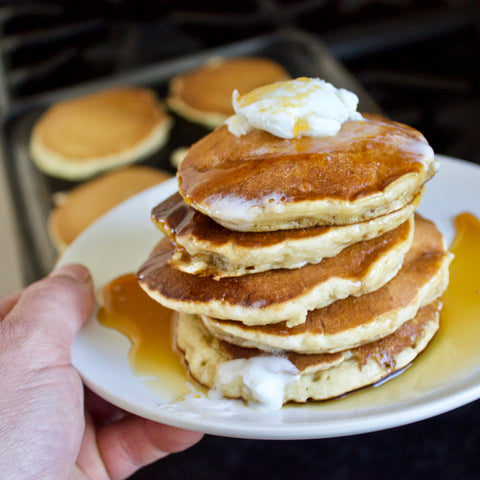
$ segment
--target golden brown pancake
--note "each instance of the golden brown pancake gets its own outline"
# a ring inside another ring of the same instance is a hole
[[[62,251],[87,227],[107,211],[133,195],[152,186],[171,178],[171,174],[152,167],[144,166],[128,166],[109,172],[100,177],[77,186],[64,195],[61,203],[50,212],[48,223],[50,236],[58,251]]]
[[[188,150],[188,147],[178,147],[171,152],[170,159],[170,164],[174,169],[178,169],[178,167],[183,160]]]
[[[215,58],[196,70],[179,75],[173,78],[170,84],[167,100],[168,106],[179,115],[195,122],[214,128],[224,122],[234,111],[232,105],[232,94],[235,89],[241,94],[261,86],[275,82],[290,79],[289,74],[279,63],[266,58],[242,57],[229,59]]]
[[[283,139],[257,129],[237,138],[224,126],[220,127],[190,147],[178,170],[179,190],[187,204],[229,229],[243,231],[267,231],[308,227],[316,225],[344,225],[368,220],[397,210],[411,203],[425,182],[433,176],[436,166],[432,151],[422,134],[412,128],[375,115],[364,115],[364,121],[346,121],[336,135],[331,137],[306,137]]]
[[[31,135],[30,150],[32,159],[38,168],[46,174],[72,180],[80,180],[109,169],[137,161],[161,148],[167,140],[172,119],[165,113],[162,104],[152,90],[144,88],[126,87],[106,90],[85,96],[59,102],[48,109],[35,124]]]
[[[305,402],[309,400],[323,400],[333,398],[371,384],[408,365],[427,345],[438,330],[440,303],[435,302],[421,309],[413,319],[405,323],[392,334],[382,339],[353,349],[331,354],[297,354],[289,352],[277,352],[277,356],[285,356],[297,369],[299,373],[291,375],[291,381],[286,384],[282,402]],[[177,325],[176,336],[178,349],[182,352],[191,376],[209,389],[217,388],[226,398],[242,398],[248,402],[254,402],[258,399],[242,376],[235,376],[229,383],[216,384],[217,373],[222,366],[231,361],[269,355],[261,350],[232,346],[211,336],[197,316],[180,314]]]
[[[419,309],[432,302],[442,294],[448,283],[448,269],[452,256],[447,252],[443,237],[433,223],[417,216],[413,243],[398,274],[384,286],[377,290],[358,297],[350,297],[339,300],[324,308],[309,311],[305,323],[288,329],[285,322],[273,325],[249,327],[239,322],[220,320],[202,316],[202,320],[212,335],[222,340],[245,347],[253,347],[268,351],[288,350],[303,353],[330,353],[355,347],[389,335],[415,316]]]
[[[263,325],[287,321],[289,326],[304,322],[308,311],[326,306],[339,299],[352,295],[361,295],[379,288],[391,279],[399,270],[413,239],[413,217],[397,228],[371,240],[359,242],[344,249],[335,257],[327,258],[317,264],[309,264],[297,269],[281,269],[240,276],[217,279],[211,276],[192,275],[175,269],[169,262],[175,251],[175,246],[167,239],[163,240],[137,273],[140,285],[150,296],[168,308],[184,312],[211,316],[215,318],[236,320],[249,325]]]
[[[413,214],[419,203],[421,194],[417,195],[413,202],[401,209],[365,222],[341,226],[319,226],[301,229],[266,232],[237,232],[229,230],[184,203],[182,198],[178,192],[152,209],[152,220],[163,233],[174,241],[178,248],[171,262],[176,268],[191,274],[213,275],[217,278],[235,276],[281,268],[297,268],[309,263],[319,263],[323,258],[335,256],[344,248],[357,242],[371,239],[397,227]]]

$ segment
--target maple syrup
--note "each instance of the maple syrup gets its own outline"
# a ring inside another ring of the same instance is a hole
[[[172,401],[189,392],[186,373],[178,353],[173,346],[174,312],[150,298],[139,286],[135,274],[131,273],[116,278],[102,288],[99,295],[100,307],[98,311],[98,320],[103,325],[118,330],[130,340],[129,363],[133,373],[143,380],[144,384],[151,390],[164,392],[166,384]]]
[[[455,256],[451,264],[449,286],[443,297],[443,306],[439,331],[426,349],[403,373],[375,388],[366,388],[335,401],[314,403],[310,406],[325,409],[340,409],[363,406],[375,407],[395,402],[411,400],[435,388],[457,379],[480,364],[480,265],[480,221],[471,214],[463,213],[456,218],[456,235],[450,250]],[[172,343],[173,327],[173,313],[150,298],[139,286],[134,274],[127,274],[113,280],[102,289],[102,304],[98,314],[99,321],[104,325],[118,330],[128,337],[132,344],[129,359],[132,370],[137,376],[147,376],[153,379],[146,384],[152,388],[167,384],[172,393],[172,399],[178,398],[189,391],[187,374]]]
[[[386,405],[394,401],[398,402],[411,400],[420,397],[426,392],[461,378],[465,374],[480,364],[480,220],[471,214],[463,213],[456,217],[455,222],[456,235],[449,249],[455,256],[450,266],[450,278],[449,285],[442,298],[443,306],[440,318],[440,328],[436,335],[426,348],[402,374],[394,377],[377,388],[366,388],[331,403],[331,408],[369,406],[373,407]],[[328,402],[323,404],[321,408],[329,408]]]

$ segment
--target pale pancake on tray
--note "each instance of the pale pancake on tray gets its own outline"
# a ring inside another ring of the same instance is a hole
[[[309,264],[297,269],[281,269],[240,276],[216,279],[212,276],[192,275],[178,270],[169,263],[175,251],[175,247],[168,239],[164,239],[146,262],[139,269],[137,275],[141,287],[153,298],[168,308],[184,312],[211,316],[215,318],[241,321],[247,325],[263,325],[287,321],[289,326],[305,322],[308,310],[324,307],[337,300],[352,295],[359,296],[378,289],[396,275],[413,240],[414,222],[412,217],[395,229],[373,239],[356,243],[344,249],[336,257],[327,258],[317,264]]]
[[[237,232],[226,229],[206,216],[185,204],[180,194],[176,193],[152,209],[152,220],[163,233],[174,241],[178,248],[171,262],[178,269],[191,274],[211,274],[217,278],[255,273],[278,268],[297,268],[309,263],[319,263],[323,258],[335,256],[344,248],[357,242],[372,239],[397,227],[412,215],[420,202],[421,194],[417,195],[412,203],[394,212],[357,224],[338,226],[321,226],[291,230],[282,230],[274,232]]]
[[[305,137],[284,139],[256,129],[237,138],[224,126],[220,127],[190,147],[178,170],[179,190],[187,204],[229,229],[241,231],[267,231],[308,227],[316,225],[346,225],[368,220],[397,210],[411,203],[425,182],[435,174],[436,166],[433,151],[421,133],[412,128],[375,115],[364,115],[364,120],[344,122],[338,134],[330,137]]]
[[[222,340],[242,346],[257,348],[268,351],[288,350],[303,353],[329,353],[347,349],[379,339],[392,333],[404,323],[414,317],[419,309],[432,302],[442,294],[448,283],[448,269],[452,256],[447,252],[443,237],[432,222],[417,216],[413,243],[398,274],[384,286],[373,292],[357,297],[350,297],[337,301],[326,307],[309,312],[305,323],[289,328],[283,323],[275,325],[249,327],[234,321],[223,321],[202,315],[202,320],[212,335]]]
[[[221,58],[215,57],[198,69],[175,76],[170,83],[166,104],[176,113],[189,120],[214,128],[223,123],[234,111],[232,105],[232,94],[235,89],[242,94],[261,86],[275,82],[290,79],[289,74],[280,64],[270,59],[257,57]]]
[[[172,175],[156,168],[140,165],[135,165],[121,168],[108,172],[99,177],[76,186],[63,195],[61,203],[55,206],[49,215],[48,224],[49,235],[57,250],[61,252],[88,226],[106,212],[123,201],[137,193],[172,177]]]
[[[374,383],[409,364],[427,345],[438,329],[440,303],[435,302],[420,310],[414,319],[407,322],[392,334],[378,341],[346,351],[330,354],[305,355],[285,352],[281,355],[288,358],[298,370],[298,375],[286,384],[283,402],[305,402],[309,400],[326,400]],[[180,313],[176,331],[177,348],[183,353],[185,363],[192,377],[205,386],[212,389],[216,386],[223,396],[231,398],[242,398],[248,402],[256,400],[241,376],[237,376],[228,383],[215,386],[215,378],[220,367],[228,361],[268,355],[260,350],[237,347],[221,341],[210,335],[198,317]]]
[[[62,101],[48,108],[34,125],[30,141],[30,153],[33,161],[40,170],[46,174],[71,180],[81,180],[112,168],[132,163],[139,160],[161,148],[167,141],[172,122],[154,91],[146,88],[125,87],[106,90],[80,97]]]

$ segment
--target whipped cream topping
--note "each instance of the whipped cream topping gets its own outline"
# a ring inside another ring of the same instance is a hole
[[[343,122],[350,120],[361,120],[362,116],[357,112],[358,98],[354,93],[344,89],[339,89],[321,79],[301,77],[294,80],[279,82],[257,88],[244,95],[240,95],[236,89],[233,93],[233,107],[236,114],[226,120],[229,131],[238,137],[246,134],[254,128],[266,131],[278,137],[289,139],[304,136],[333,136],[339,131]]]
[[[218,389],[222,385],[229,383],[239,376],[243,379],[243,387],[255,401],[263,407],[270,409],[282,408],[286,385],[294,381],[298,378],[298,369],[287,358],[278,356],[261,356],[247,359],[237,359],[226,362],[220,365],[217,371],[215,379],[215,388]]]

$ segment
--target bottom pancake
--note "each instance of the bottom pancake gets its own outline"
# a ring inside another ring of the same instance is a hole
[[[177,347],[183,355],[186,364],[192,377],[208,388],[217,390],[224,396],[230,398],[241,398],[248,402],[260,402],[279,407],[283,404],[290,402],[302,403],[311,400],[323,400],[330,399],[374,383],[409,364],[428,344],[438,329],[441,304],[438,300],[420,310],[413,319],[405,323],[392,334],[380,340],[352,349],[332,354],[301,354],[285,352],[272,355],[257,349],[240,347],[232,345],[214,338],[207,330],[198,316],[180,313],[177,325],[176,336]]]

